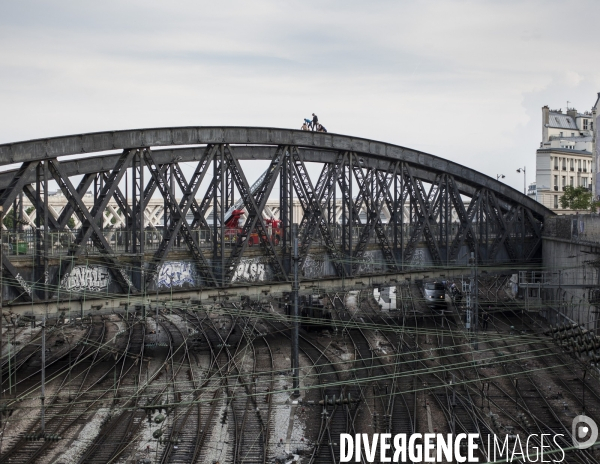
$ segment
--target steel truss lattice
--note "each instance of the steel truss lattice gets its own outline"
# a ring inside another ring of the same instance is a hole
[[[3,226],[3,270],[12,302],[53,300],[59,297],[64,279],[81,263],[106,266],[114,283],[109,292],[138,294],[159,290],[158,275],[165,261],[177,259],[192,263],[197,280],[191,285],[202,288],[224,288],[235,286],[244,260],[259,262],[266,270],[264,280],[289,281],[292,267],[292,225],[298,225],[299,265],[302,270],[311,256],[323,261],[322,273],[343,278],[364,274],[400,272],[419,266],[450,266],[464,262],[472,252],[480,264],[530,262],[540,258],[542,222],[551,211],[495,180],[440,158],[395,146],[350,137],[275,129],[245,128],[176,128],[83,135],[0,146],[0,159],[19,166],[0,175],[0,200],[6,220]],[[157,195],[164,201],[162,226],[146,222],[145,207]],[[55,184],[68,202],[60,212],[49,206],[50,188]],[[278,227],[273,227],[265,210],[268,199],[279,197]],[[114,228],[104,213],[111,204],[123,215],[126,228]],[[227,219],[235,207],[246,212],[238,231],[228,230]],[[24,221],[24,198],[33,205],[35,221]],[[70,154],[118,151],[75,160],[62,158]],[[265,172],[254,185],[248,180],[258,171]],[[248,165],[259,160],[269,161],[256,170]],[[84,200],[92,188],[93,206]],[[20,256],[22,247],[33,260]],[[293,213],[296,202],[302,213]]]

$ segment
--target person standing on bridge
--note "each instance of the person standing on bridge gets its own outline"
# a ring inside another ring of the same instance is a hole
[[[317,128],[318,122],[318,118],[316,114],[314,113],[312,113],[313,118],[312,121],[312,129],[314,132]]]
[[[487,331],[490,318],[490,316],[489,311],[492,309],[490,308],[492,307],[488,306],[488,312],[486,312],[484,311],[482,319],[483,321],[482,327],[484,332]]]

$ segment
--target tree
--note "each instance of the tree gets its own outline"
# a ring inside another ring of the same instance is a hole
[[[9,230],[12,230],[13,228],[15,218],[14,209],[12,209],[9,213],[4,216],[3,223],[5,227]]]
[[[567,209],[589,211],[595,212],[600,205],[599,201],[593,201],[592,197],[592,193],[588,188],[580,186],[579,187],[565,186],[563,194],[560,199],[561,208]]]

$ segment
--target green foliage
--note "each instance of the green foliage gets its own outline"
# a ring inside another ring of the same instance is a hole
[[[575,210],[596,212],[597,208],[600,206],[600,202],[596,202],[592,201],[592,192],[588,189],[581,186],[577,187],[569,186],[564,186],[564,192],[560,199],[561,208]]]
[[[14,210],[12,210],[4,217],[3,222],[4,226],[10,231],[12,231],[15,218],[14,214]]]

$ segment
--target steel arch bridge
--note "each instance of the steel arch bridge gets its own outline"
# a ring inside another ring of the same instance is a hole
[[[0,173],[0,204],[4,211],[2,262],[5,300],[12,305],[54,303],[74,298],[91,300],[124,295],[142,300],[147,295],[174,291],[226,295],[237,288],[289,285],[293,259],[293,236],[297,234],[302,281],[309,283],[330,280],[358,283],[357,279],[380,282],[416,269],[464,267],[472,252],[479,265],[534,262],[541,257],[541,229],[544,218],[553,212],[510,187],[469,168],[435,156],[399,146],[349,136],[273,128],[237,127],[176,127],[81,134],[0,145],[0,160],[6,170]],[[150,223],[144,213],[148,203],[162,200],[162,224]],[[279,225],[265,217],[265,204],[276,194],[279,199]],[[116,227],[107,218],[107,208],[115,203],[127,227]],[[225,225],[233,209],[244,209],[246,218],[235,229]],[[55,185],[66,200],[60,211],[50,205]],[[260,172],[267,168],[253,185],[247,179],[257,160],[262,160]],[[23,214],[35,215],[35,221],[23,221]],[[294,205],[299,203],[301,214],[294,215]]]

